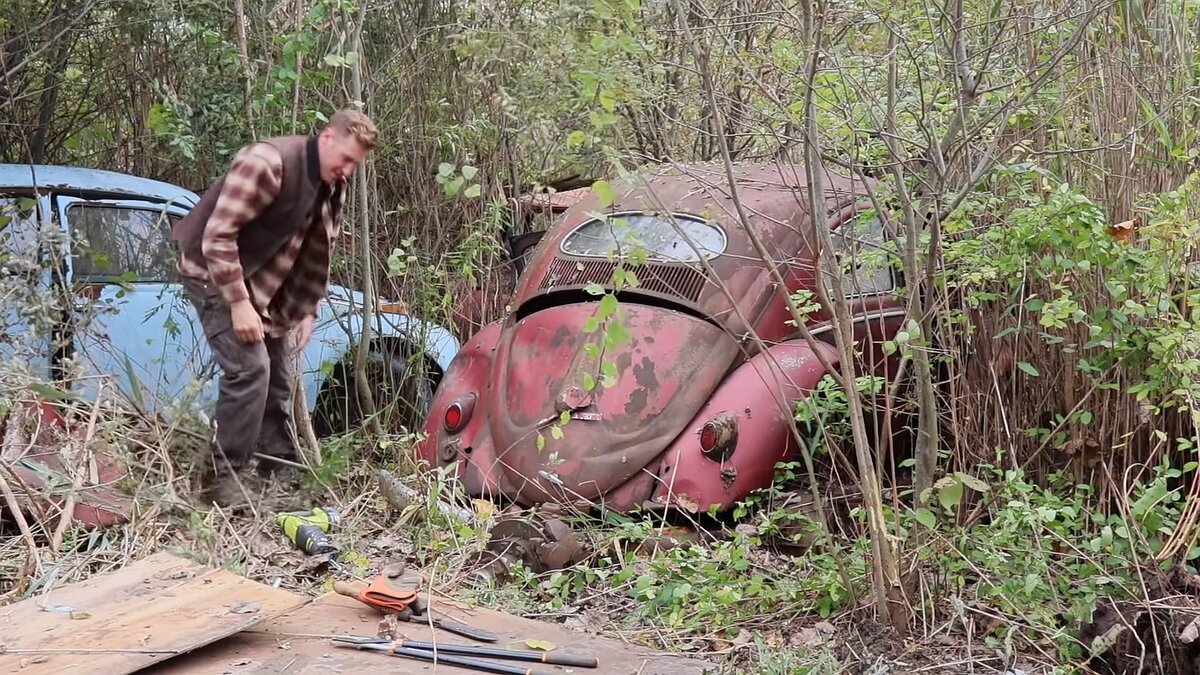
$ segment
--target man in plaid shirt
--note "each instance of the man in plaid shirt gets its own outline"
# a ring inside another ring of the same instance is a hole
[[[196,310],[213,354],[222,370],[215,419],[216,429],[206,487],[211,499],[223,507],[243,504],[247,498],[238,475],[249,462],[258,444],[265,455],[294,460],[297,454],[290,423],[291,358],[306,346],[311,337],[318,306],[327,291],[332,250],[339,234],[338,222],[346,179],[377,143],[377,129],[361,112],[347,109],[337,112],[316,137],[295,136],[267,139],[239,150],[226,173],[173,232],[181,250],[178,266],[185,290]]]

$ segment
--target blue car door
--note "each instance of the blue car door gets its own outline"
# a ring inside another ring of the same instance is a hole
[[[137,199],[82,199],[61,196],[56,198],[60,221],[67,226],[71,244],[68,275],[75,298],[74,352],[83,378],[79,391],[90,398],[97,393],[101,381],[110,383],[107,393],[122,392],[131,403],[146,411],[170,412],[170,406],[194,404],[201,387],[215,386],[211,379],[211,359],[190,305],[178,281],[175,249],[169,235],[171,227],[187,213],[184,208]]]
[[[0,194],[0,292],[4,308],[0,315],[0,358],[25,364],[30,375],[36,379],[46,380],[51,377],[51,339],[57,319],[50,294],[53,282],[48,248],[53,246],[53,225],[48,197],[19,192]]]

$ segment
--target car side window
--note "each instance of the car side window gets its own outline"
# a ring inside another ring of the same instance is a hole
[[[0,265],[10,271],[15,267],[24,267],[36,264],[39,248],[39,216],[37,200],[31,197],[0,195]]]
[[[880,294],[894,290],[896,282],[890,256],[884,248],[887,241],[883,220],[872,212],[864,212],[844,222],[832,232],[832,239],[843,277],[843,287],[847,296],[864,296]]]
[[[176,254],[170,238],[170,230],[180,218],[163,210],[99,203],[79,203],[70,205],[65,214],[78,242],[73,262],[73,270],[75,278],[117,277],[131,281],[158,282],[173,280],[176,276]]]

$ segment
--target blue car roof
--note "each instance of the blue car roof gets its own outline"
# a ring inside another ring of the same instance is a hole
[[[143,197],[170,202],[194,205],[200,197],[194,192],[170,183],[112,171],[77,167],[50,165],[0,164],[0,189],[27,188],[53,189],[77,192],[92,192],[133,197]]]

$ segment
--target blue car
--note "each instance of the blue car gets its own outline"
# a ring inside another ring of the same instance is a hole
[[[4,322],[0,329],[0,356],[28,362],[33,377],[59,382],[70,380],[79,396],[94,397],[101,391],[122,394],[125,401],[149,413],[209,412],[216,401],[218,371],[193,310],[178,282],[176,247],[170,237],[170,228],[198,202],[199,195],[175,185],[116,172],[72,167],[0,164],[0,282],[5,290]],[[396,303],[381,302],[369,313],[372,331],[365,376],[377,404],[400,414],[394,419],[414,431],[423,421],[439,381],[461,345],[447,327],[409,315]],[[300,381],[319,437],[351,429],[362,420],[351,360],[363,329],[363,295],[333,284],[321,306],[311,341],[301,355]]]

